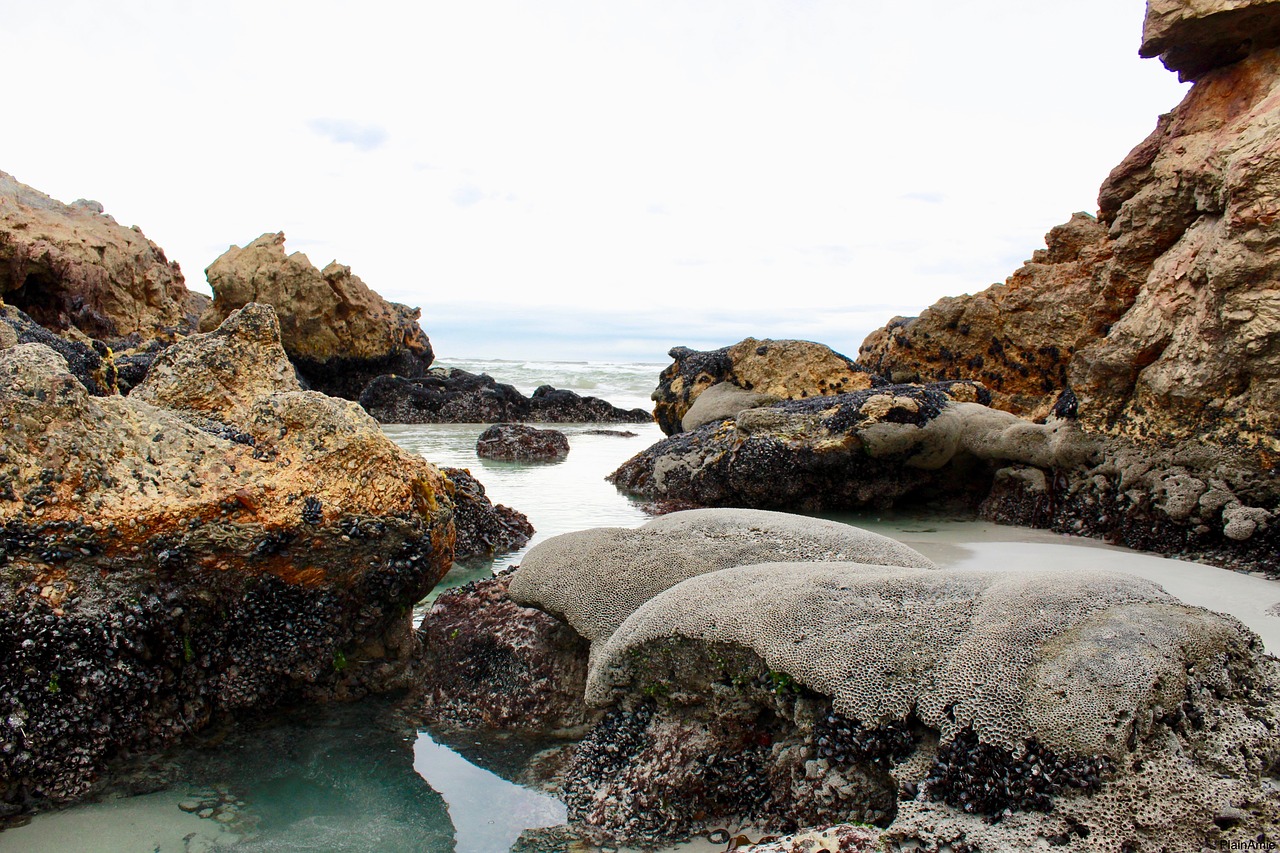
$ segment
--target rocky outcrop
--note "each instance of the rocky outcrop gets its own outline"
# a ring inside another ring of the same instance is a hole
[[[1139,55],[1147,58],[1158,56],[1169,70],[1178,72],[1181,80],[1192,80],[1215,68],[1231,64],[1247,57],[1251,52],[1280,44],[1280,4],[1272,0],[1148,0]]]
[[[68,369],[90,394],[97,396],[108,396],[116,393],[118,385],[117,367],[109,357],[107,347],[100,342],[83,342],[54,334],[36,323],[22,311],[0,301],[0,349],[19,344],[38,343],[53,349],[66,361]]]
[[[883,382],[853,361],[821,344],[805,341],[747,338],[735,345],[712,351],[697,351],[684,347],[673,348],[668,355],[675,361],[660,374],[659,385],[652,395],[655,402],[654,418],[666,434],[671,435],[686,429],[682,421],[701,394],[712,386],[727,384],[757,395],[756,404],[765,396],[780,399],[798,399],[862,390]]]
[[[1194,71],[1197,81],[1181,104],[1114,170],[1100,189],[1098,221],[1079,215],[1049,235],[1048,246],[1005,283],[973,296],[943,300],[913,320],[898,319],[866,340],[859,356],[868,367],[898,379],[973,378],[991,387],[995,406],[1042,418],[1065,389],[1072,391],[1081,421],[1094,432],[1146,443],[1189,440],[1254,451],[1260,468],[1271,468],[1280,449],[1280,303],[1274,283],[1280,275],[1279,156],[1273,129],[1280,114],[1280,53],[1265,34],[1280,30],[1280,2],[1151,2],[1144,51],[1161,53],[1178,68],[1179,50],[1201,51],[1213,67]],[[1231,35],[1235,22],[1249,22],[1249,37]],[[1227,56],[1216,53],[1219,36],[1232,44]]]
[[[0,297],[47,329],[60,334],[73,330],[118,348],[154,338],[170,339],[193,329],[189,315],[201,297],[189,293],[178,265],[168,260],[161,248],[147,239],[139,229],[122,227],[96,202],[81,200],[67,206],[0,171]]]
[[[488,497],[484,486],[466,469],[442,468],[442,472],[452,486],[451,496],[454,504],[454,519],[456,534],[454,561],[461,563],[469,563],[491,561],[498,555],[515,551],[527,544],[536,530],[523,513],[501,504],[494,505]]]
[[[583,698],[587,666],[587,642],[565,624],[543,612],[514,603],[507,594],[510,573],[488,580],[472,582],[438,596],[419,628],[423,651],[411,707],[426,722],[473,729],[502,729],[546,734],[565,733],[586,723],[587,711]]]
[[[301,390],[280,344],[273,310],[250,304],[210,334],[192,336],[167,349],[144,382],[128,397],[92,397],[69,372],[64,358],[39,343],[0,349],[0,743],[0,802],[13,806],[81,796],[113,754],[152,746],[203,726],[213,715],[304,697],[339,698],[399,685],[415,652],[411,608],[452,564],[454,532],[447,484],[433,465],[396,447],[356,404]]]
[[[457,368],[434,369],[422,377],[381,376],[370,382],[360,397],[360,404],[381,423],[485,423],[508,422],[573,423],[645,423],[652,420],[649,413],[641,409],[623,410],[595,397],[579,395],[572,391],[540,386],[531,397],[526,397],[513,386],[498,382],[486,374],[473,374]]]
[[[284,233],[265,234],[242,249],[234,245],[205,270],[214,294],[213,303],[200,320],[200,329],[207,331],[217,326],[233,311],[251,302],[273,305],[279,318],[283,347],[313,389],[348,399],[357,399],[370,379],[383,374],[421,376],[434,358],[430,343],[418,323],[420,310],[384,300],[346,267],[334,261],[319,271],[302,252],[285,255]]]
[[[482,458],[506,461],[561,461],[568,455],[570,448],[567,436],[558,430],[539,429],[523,424],[499,423],[489,427],[479,436],[476,446],[477,455]]]

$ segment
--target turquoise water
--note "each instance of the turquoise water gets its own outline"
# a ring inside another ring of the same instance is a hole
[[[563,823],[564,807],[552,797],[512,781],[535,746],[516,738],[487,738],[414,729],[400,720],[387,700],[367,700],[354,705],[306,708],[265,724],[203,734],[197,742],[139,763],[110,800],[37,816],[27,826],[0,833],[0,851],[30,853],[193,853],[222,849],[242,851],[400,851],[504,853],[524,828]],[[972,521],[862,513],[838,518],[903,540],[943,565],[974,569],[1091,568],[1125,571],[1158,581],[1184,600],[1234,614],[1261,635],[1273,651],[1280,650],[1280,584],[1260,578],[1105,546],[1093,541]],[[634,436],[596,435],[599,425],[557,425],[570,439],[570,455],[560,463],[531,465],[482,461],[475,456],[475,441],[485,425],[387,426],[386,432],[396,443],[439,464],[472,469],[493,500],[526,512],[537,529],[534,543],[556,534],[596,526],[634,527],[647,519],[640,506],[602,480],[617,465],[662,437],[655,425],[604,426]],[[452,364],[476,372],[484,371],[527,392],[544,383],[604,397],[618,406],[641,406],[654,383],[660,366],[471,361]],[[453,586],[519,561],[519,552],[487,566],[455,567],[442,586]]]

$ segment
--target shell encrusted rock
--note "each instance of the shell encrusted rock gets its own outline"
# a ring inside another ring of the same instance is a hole
[[[785,513],[740,509],[700,509],[668,514],[636,528],[596,528],[556,536],[532,548],[512,577],[509,594],[517,603],[538,608],[562,618],[593,644],[606,640],[631,613],[655,595],[688,578],[733,566],[782,561],[854,561],[930,569],[935,565],[920,553],[890,538],[838,522]]]

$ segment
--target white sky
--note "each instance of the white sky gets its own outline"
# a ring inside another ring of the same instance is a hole
[[[207,290],[202,270],[227,247],[279,229],[319,267],[336,258],[389,299],[423,307],[423,325],[441,356],[665,361],[670,346],[720,347],[748,336],[814,338],[853,356],[864,335],[897,313],[914,314],[941,296],[975,291],[1004,278],[1042,244],[1043,233],[1078,209],[1094,212],[1100,181],[1186,91],[1157,61],[1137,59],[1144,0],[918,0],[913,3],[818,0],[443,2],[185,2],[181,0],[0,0],[0,53],[10,74],[0,168],[58,199],[95,198],[124,225],[137,224],[183,266],[190,288]]]

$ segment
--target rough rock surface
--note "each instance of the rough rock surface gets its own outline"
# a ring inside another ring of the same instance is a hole
[[[274,311],[251,304],[213,333],[189,337],[164,352],[165,369],[153,372],[130,397],[92,397],[69,372],[63,357],[39,343],[0,349],[0,712],[0,801],[9,806],[76,799],[115,753],[154,745],[203,726],[215,714],[301,697],[343,697],[398,684],[415,652],[410,609],[451,565],[454,533],[447,484],[433,465],[396,447],[356,404],[299,390],[279,342]]]
[[[426,722],[476,729],[488,728],[551,733],[581,726],[587,719],[583,696],[587,667],[587,643],[568,626],[542,611],[517,605],[509,599],[507,590],[510,574],[471,583],[439,595],[418,629],[423,651],[411,706]]]
[[[1178,72],[1181,80],[1197,79],[1207,71],[1242,60],[1252,51],[1280,44],[1280,3],[1275,0],[1148,0],[1140,53],[1144,57],[1159,57],[1168,69]]]
[[[943,300],[916,319],[895,321],[866,340],[859,356],[868,367],[896,378],[974,378],[992,388],[995,406],[1042,417],[1066,388],[1071,390],[1080,419],[1093,431],[1143,442],[1195,441],[1256,451],[1260,468],[1272,468],[1280,447],[1280,294],[1274,284],[1280,274],[1280,154],[1273,129],[1280,118],[1280,49],[1268,48],[1202,74],[1179,106],[1159,121],[1154,132],[1113,171],[1101,188],[1097,224],[1080,215],[1050,235],[1049,246],[1007,282],[973,296]],[[1171,9],[1196,29],[1229,19],[1207,12],[1230,6],[1280,25],[1280,3],[1206,3],[1151,3],[1153,19]]]
[[[482,458],[509,461],[559,461],[567,456],[570,448],[567,436],[558,430],[536,428],[523,424],[499,423],[489,427],[478,438],[476,448],[477,455]]]
[[[611,709],[581,744],[565,777],[570,818],[607,839],[652,842],[740,818],[777,829],[858,821],[884,827],[889,849],[1035,849],[1039,845],[1075,850],[1198,849],[1257,838],[1280,829],[1280,803],[1273,794],[1280,763],[1280,673],[1258,638],[1233,619],[1179,604],[1155,585],[1128,576],[1093,573],[977,572],[829,563],[740,566],[690,578],[652,598],[632,614],[595,655],[588,679],[588,700]]]
[[[149,338],[169,338],[192,330],[188,315],[188,293],[181,270],[136,228],[122,227],[95,202],[80,201],[66,206],[0,171],[0,297],[44,327],[58,334],[73,329],[91,338],[100,339],[115,347]]]
[[[454,519],[456,534],[454,561],[461,563],[491,561],[498,555],[517,550],[525,545],[536,531],[523,513],[501,504],[494,505],[487,495],[484,487],[467,469],[445,468],[440,469],[453,487],[451,495],[454,505]]]
[[[355,400],[370,380],[382,374],[422,375],[434,358],[430,343],[417,321],[421,311],[384,300],[346,267],[334,261],[319,271],[302,252],[285,255],[284,233],[267,233],[242,248],[232,246],[205,271],[215,299],[201,319],[200,328],[206,332],[217,326],[233,311],[251,302],[273,305],[280,319],[281,337],[285,350],[315,390]]]
[[[746,509],[702,509],[673,513],[635,528],[595,528],[552,537],[529,551],[513,575],[509,592],[516,603],[537,607],[561,618],[592,644],[604,642],[633,611],[658,593],[687,578],[732,566],[784,560],[844,560],[927,568],[935,565],[916,551],[892,539],[842,523],[790,514]]]
[[[876,853],[882,849],[879,843],[880,834],[876,829],[861,825],[842,824],[822,829],[808,829],[774,841],[762,842],[739,848],[744,853]]]
[[[645,423],[652,420],[649,413],[641,409],[623,410],[595,397],[583,397],[571,391],[542,386],[536,389],[532,397],[526,397],[513,386],[498,382],[486,374],[474,374],[456,368],[434,370],[422,377],[381,376],[370,382],[360,397],[360,404],[381,423],[484,423],[507,422],[574,423]]]
[[[0,349],[22,343],[40,343],[53,349],[64,358],[70,371],[93,396],[107,396],[116,393],[118,382],[117,370],[112,360],[103,357],[107,354],[106,345],[81,342],[56,335],[36,323],[22,311],[0,301],[0,329],[8,341],[0,340]]]
[[[867,389],[880,382],[859,364],[821,344],[805,341],[746,338],[737,344],[717,350],[704,352],[682,347],[673,348],[668,355],[675,361],[660,374],[659,385],[651,397],[655,400],[654,418],[667,435],[681,432],[682,420],[701,393],[715,384],[729,383],[745,390],[782,399],[795,399]]]

